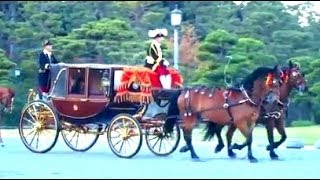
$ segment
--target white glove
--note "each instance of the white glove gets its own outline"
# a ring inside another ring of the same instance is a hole
[[[49,69],[50,64],[49,66],[49,64],[45,64],[45,69]]]
[[[164,65],[168,67],[169,65],[169,61],[168,61],[164,59],[163,65]]]
[[[154,59],[152,57],[148,56],[146,58],[148,64],[153,64],[154,63]]]

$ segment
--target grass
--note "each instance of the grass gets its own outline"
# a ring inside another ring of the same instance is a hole
[[[297,138],[301,139],[304,143],[306,145],[314,145],[315,142],[320,139],[320,125],[313,125],[315,126],[295,127],[288,127],[286,128],[287,140],[293,138]],[[266,129],[262,126],[258,126],[254,129],[253,134],[253,141],[256,142],[262,142],[266,143],[268,142]],[[194,139],[201,140],[203,139],[204,133],[204,126],[200,124],[199,128],[198,128],[193,131],[193,135]],[[235,131],[232,142],[243,142],[245,139],[238,129]],[[226,135],[227,127],[224,127],[222,131],[222,137],[226,145],[225,133]],[[280,135],[278,134],[277,130],[274,130],[274,138],[276,142],[280,139]],[[213,141],[217,142],[217,140],[216,135],[213,139]]]

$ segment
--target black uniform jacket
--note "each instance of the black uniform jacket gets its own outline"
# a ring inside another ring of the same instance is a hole
[[[163,64],[163,59],[162,50],[160,46],[154,41],[152,41],[147,51],[147,56],[145,62],[145,67],[147,67],[153,70],[154,71],[157,67],[158,65]],[[148,61],[148,57],[149,59],[149,64]]]
[[[49,56],[42,51],[39,55],[39,60],[38,62],[39,66],[38,73],[38,82],[40,87],[48,87],[48,86],[50,82],[50,66],[51,64],[55,64],[59,63],[56,58],[55,58],[53,54],[51,54],[51,59],[50,61]],[[48,65],[49,63],[49,67],[47,68],[45,67],[47,63]]]

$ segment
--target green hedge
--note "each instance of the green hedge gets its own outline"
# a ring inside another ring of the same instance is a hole
[[[297,127],[310,126],[315,125],[315,123],[309,120],[296,120],[298,121],[294,121],[292,122],[290,127]]]

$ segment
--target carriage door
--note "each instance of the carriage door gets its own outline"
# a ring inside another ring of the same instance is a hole
[[[85,89],[86,81],[86,68],[69,68],[68,77],[68,97],[73,98],[79,98],[86,99],[86,87]]]
[[[85,118],[90,116],[93,114],[88,110],[89,104],[88,105],[87,89],[88,79],[87,75],[88,73],[88,69],[83,67],[71,67],[68,69],[67,82],[67,97],[64,101],[61,108],[60,108],[63,112],[60,111],[60,113],[68,117],[79,118]]]
[[[110,91],[110,69],[89,69],[88,86],[88,95],[89,99],[106,99],[107,96],[108,98]]]

